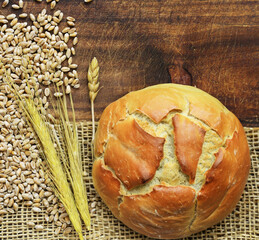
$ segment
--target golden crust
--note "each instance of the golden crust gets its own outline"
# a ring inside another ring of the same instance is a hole
[[[178,238],[190,234],[189,227],[193,217],[195,205],[195,190],[190,187],[180,186],[171,187],[160,185],[154,187],[153,191],[144,195],[124,196],[123,202],[120,205],[120,219],[128,226],[136,231],[149,236],[152,237],[160,238],[160,236],[164,238]]]
[[[250,168],[250,158],[248,145],[244,131],[240,123],[238,123],[237,128],[233,135],[232,139],[227,140],[225,149],[221,148],[217,154],[216,160],[212,168],[206,173],[206,181],[199,193],[197,199],[197,216],[192,226],[192,231],[197,232],[215,224],[227,216],[234,208],[239,200],[245,186]]]
[[[148,91],[144,91],[140,94],[137,92],[132,92],[126,95],[129,113],[133,113],[137,110],[145,114],[151,118],[155,123],[159,123],[170,111],[175,110],[180,110],[184,108],[186,104],[186,101],[182,95],[174,91],[168,94],[168,90],[169,91],[173,89],[160,89],[160,93],[157,95],[157,89],[148,88],[150,89]],[[134,101],[131,100],[134,99]]]
[[[191,121],[188,117],[183,116],[177,113],[173,118],[173,122],[175,137],[175,148],[176,156],[183,172],[189,176],[189,183],[193,183],[195,179],[196,171],[200,155],[201,155],[202,151],[203,141],[204,143],[205,130],[196,124]]]
[[[163,156],[163,149],[164,139],[152,136],[143,130],[134,119],[128,119],[118,123],[114,128],[112,136],[109,139],[104,156],[105,164],[114,170],[116,175],[123,183],[128,189],[138,186],[148,181],[153,178]]]
[[[93,177],[93,182],[96,189],[100,196],[116,217],[120,216],[119,215],[118,207],[118,203],[120,195],[119,190],[120,192],[120,182],[113,175],[111,171],[106,169],[102,161],[102,160],[99,159],[94,162],[93,167],[92,175]]]
[[[95,154],[96,156],[100,156],[104,151],[104,145],[105,145],[108,138],[108,134],[113,128],[119,120],[125,119],[126,115],[126,103],[125,99],[121,98],[108,106],[104,111],[101,118],[99,122],[99,125],[96,133],[95,144]]]
[[[244,131],[238,119],[222,105],[219,101],[208,94],[193,87],[171,84],[163,84],[130,93],[108,106],[101,117],[95,139],[95,153],[96,159],[93,168],[93,177],[95,188],[114,215],[132,229],[151,237],[168,239],[184,237],[207,228],[220,221],[232,211],[241,196],[248,176],[250,165],[249,149]],[[204,173],[199,167],[199,179],[205,180],[199,186],[194,180],[198,161],[202,153],[206,132],[210,130],[215,132],[223,144],[210,153],[211,158],[206,157],[206,161],[212,161],[211,163],[203,162],[201,166],[209,166]],[[161,169],[170,177],[172,172],[163,170],[163,167],[175,166],[179,165],[179,171],[172,171],[184,180],[186,174],[190,181],[184,182],[177,186],[173,186],[168,182],[161,182],[157,174]],[[135,120],[139,121],[135,113],[145,116],[140,127]],[[168,134],[173,134],[173,141],[166,140],[160,136],[165,136],[164,131]],[[148,128],[152,124],[152,131]],[[147,117],[151,121],[145,121]]]

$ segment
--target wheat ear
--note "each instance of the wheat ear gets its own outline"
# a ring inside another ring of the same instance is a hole
[[[99,88],[99,83],[98,79],[99,73],[99,68],[97,59],[94,57],[91,62],[89,66],[88,73],[88,84],[89,94],[91,105],[92,124],[92,144],[94,140],[95,131],[95,127],[94,108],[94,101],[100,89]]]

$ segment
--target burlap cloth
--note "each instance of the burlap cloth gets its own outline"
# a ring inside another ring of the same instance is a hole
[[[201,240],[218,239],[222,240],[231,239],[250,240],[255,239],[259,239],[259,213],[258,209],[259,187],[259,178],[258,174],[259,170],[259,128],[245,128],[250,149],[251,159],[251,168],[250,173],[246,187],[241,199],[233,212],[224,220],[215,226],[185,239],[186,240],[197,239]],[[91,122],[78,123],[80,135],[80,139],[82,143],[83,165],[84,171],[90,174],[85,177],[85,181],[88,194],[89,206],[93,201],[97,201],[96,210],[92,210],[91,215],[92,226],[90,232],[84,231],[85,239],[91,239],[128,240],[133,239],[135,240],[150,239],[129,229],[115,218],[96,193],[92,183],[91,172],[92,166],[90,141],[91,143]],[[34,214],[28,207],[20,206],[18,213],[5,215],[3,223],[0,226],[0,240],[21,240],[42,240],[67,239],[72,240],[79,239],[74,231],[67,237],[60,233],[57,237],[54,233],[56,226],[52,223],[46,223],[44,219],[44,213]],[[35,221],[45,226],[43,231],[37,231],[27,226],[27,221]]]

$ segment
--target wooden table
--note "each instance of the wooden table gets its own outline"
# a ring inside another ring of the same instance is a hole
[[[87,68],[90,60],[94,55],[98,58],[100,66],[100,82],[103,87],[95,102],[97,121],[107,105],[130,91],[156,84],[170,82],[171,80],[168,68],[173,65],[172,77],[174,82],[191,84],[206,91],[217,98],[238,116],[244,125],[258,126],[259,122],[258,115],[258,93],[259,89],[258,78],[258,49],[259,35],[257,7],[256,1],[242,1],[206,0],[202,1],[182,0],[151,0],[147,1],[141,0],[95,0],[87,5],[81,0],[60,0],[55,9],[60,9],[64,12],[64,16],[72,16],[76,18],[76,25],[79,35],[79,42],[77,48],[77,55],[74,61],[80,65],[78,69],[81,82],[80,89],[74,91],[76,108],[78,120],[90,120],[90,107],[86,82]],[[25,12],[39,13],[46,5],[49,12],[54,12],[46,2],[38,3],[31,1],[25,1]],[[11,11],[10,4],[7,9],[0,9],[5,14]]]

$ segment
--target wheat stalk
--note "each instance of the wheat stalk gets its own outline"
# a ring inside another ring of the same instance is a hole
[[[55,147],[54,141],[51,131],[47,126],[36,107],[33,100],[30,98],[24,100],[20,99],[20,102],[26,116],[33,128],[38,137],[42,147],[44,153],[44,157],[48,164],[49,174],[54,184],[56,194],[57,194],[63,204],[76,231],[79,234],[80,240],[83,240],[81,221],[80,216],[78,212],[73,194],[67,180],[66,174],[62,166],[60,159],[60,154],[63,150],[59,144],[57,150]]]
[[[89,94],[91,105],[92,124],[92,144],[94,140],[95,131],[95,127],[94,108],[94,101],[100,89],[99,88],[98,75],[99,77],[99,68],[97,59],[94,57],[91,62],[89,66],[88,73],[88,84]],[[93,151],[92,152],[93,154]]]
[[[86,189],[84,185],[83,177],[82,162],[81,156],[80,145],[78,139],[78,134],[75,117],[74,107],[72,97],[70,93],[70,101],[72,109],[72,113],[73,119],[71,124],[68,115],[66,100],[65,96],[63,97],[63,101],[58,97],[58,106],[57,108],[59,113],[62,132],[60,130],[60,136],[62,136],[62,139],[66,148],[67,156],[65,159],[65,165],[70,167],[66,167],[67,175],[69,176],[71,184],[73,189],[76,205],[85,224],[89,231],[90,228],[90,213],[89,215],[87,196]]]
[[[77,207],[73,193],[68,182],[66,174],[62,165],[61,158],[65,164],[66,160],[66,157],[63,152],[62,148],[55,131],[51,126],[52,125],[47,125],[40,112],[34,102],[32,96],[30,96],[26,99],[20,95],[13,84],[12,80],[5,71],[5,79],[13,91],[22,109],[25,116],[37,135],[38,139],[43,151],[43,157],[47,163],[48,169],[48,176],[52,179],[53,183],[54,190],[56,194],[59,198],[63,204],[69,216],[70,220],[79,236],[80,240],[83,240],[82,228],[80,216]],[[29,76],[26,71],[27,80]],[[88,207],[87,205],[86,211],[88,211]],[[64,169],[67,169],[66,165]],[[76,173],[80,175],[80,172]]]

